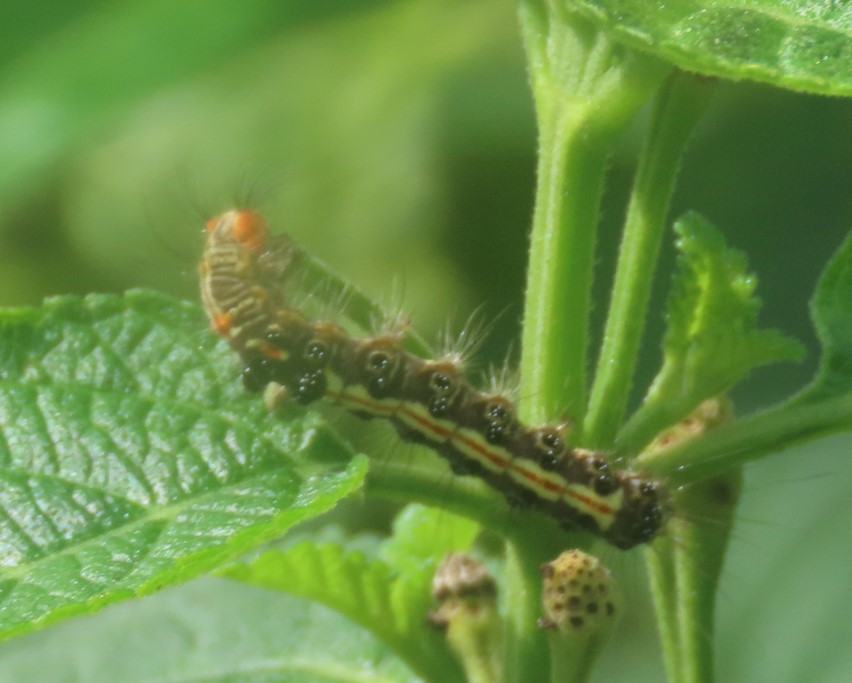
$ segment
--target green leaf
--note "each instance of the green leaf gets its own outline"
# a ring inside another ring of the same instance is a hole
[[[387,647],[365,630],[325,607],[291,596],[235,582],[207,577],[173,588],[143,600],[120,604],[84,619],[68,622],[0,644],[0,669],[3,681],[23,681],[107,683],[414,683],[421,681]]]
[[[659,451],[643,453],[639,461],[647,471],[682,485],[725,472],[734,467],[800,443],[852,428],[852,298],[852,234],[851,232],[824,270],[811,304],[811,312],[822,348],[819,368],[813,381],[799,393],[777,405],[722,426],[693,441]]]
[[[324,511],[361,484],[367,466],[363,458],[350,461],[351,451],[308,418],[285,423],[268,414],[258,397],[248,395],[238,383],[234,354],[207,332],[198,308],[155,293],[137,291],[118,296],[63,297],[47,301],[42,308],[0,312],[0,548],[0,634],[5,636],[197,576],[282,533],[294,523]]]
[[[675,224],[680,255],[668,302],[668,327],[663,343],[663,363],[641,407],[627,424],[618,439],[622,447],[631,451],[644,445],[664,428],[684,418],[703,400],[723,393],[757,366],[779,361],[799,359],[804,351],[799,343],[775,330],[757,328],[757,314],[761,303],[753,294],[757,282],[755,276],[747,272],[745,255],[727,247],[721,234],[705,219],[696,214],[687,214]]]
[[[811,303],[811,313],[822,349],[819,368],[814,381],[802,397],[809,400],[830,395],[847,394],[852,390],[852,234],[851,232],[824,270]]]
[[[394,535],[379,550],[380,559],[371,559],[359,551],[349,551],[337,544],[315,544],[306,540],[286,550],[267,550],[251,561],[229,567],[221,572],[224,576],[267,588],[287,592],[326,604],[377,635],[417,672],[427,679],[444,681],[459,680],[461,675],[445,646],[442,635],[427,625],[426,618],[431,606],[430,585],[437,564],[449,551],[468,549],[478,528],[474,523],[441,510],[412,505],[401,513],[394,528]]]
[[[737,80],[747,78],[794,90],[837,95],[852,95],[852,16],[847,2],[827,2],[823,0],[752,0],[746,4],[738,0],[678,0],[674,2],[656,3],[645,0],[567,0],[566,5],[580,10],[631,46],[647,51],[672,62],[685,70]]]
[[[440,561],[448,552],[469,549],[479,531],[479,525],[469,519],[452,514],[446,511],[417,504],[413,504],[405,507],[394,519],[393,536],[383,543],[380,552],[381,558],[398,570],[402,571],[422,565],[424,561]]]

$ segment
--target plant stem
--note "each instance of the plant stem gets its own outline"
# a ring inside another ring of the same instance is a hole
[[[657,619],[657,624],[667,676],[668,683],[677,682],[680,665],[680,655],[678,646],[677,611],[676,591],[674,589],[676,582],[673,558],[674,540],[667,534],[657,539],[652,546],[645,548],[645,560],[648,572],[648,578]]]
[[[661,80],[667,69],[652,59],[637,56],[614,43],[586,21],[568,13],[557,0],[524,0],[521,4],[521,18],[539,129],[538,182],[531,237],[522,344],[521,369],[524,418],[536,421],[553,417],[560,410],[567,412],[579,431],[585,413],[588,330],[595,238],[606,163],[615,137]]]
[[[537,188],[531,236],[520,367],[523,398],[519,417],[534,422],[551,418],[564,411],[575,426],[574,440],[580,439],[587,398],[586,374],[589,318],[597,223],[607,161],[615,138],[664,77],[669,67],[620,47],[590,23],[568,12],[560,0],[521,0],[520,15],[539,132],[539,154]],[[542,558],[523,536],[515,536],[509,544],[504,588],[507,596],[506,683],[545,680],[549,665],[544,637],[535,631],[535,618],[540,608],[540,577],[537,570]]]
[[[737,470],[724,476],[702,482],[681,491],[677,497],[678,517],[670,521],[666,537],[647,551],[646,558],[659,625],[669,683],[712,683],[714,668],[714,628],[716,595],[742,484],[741,471]]]
[[[506,608],[504,642],[506,646],[504,675],[506,681],[544,681],[548,679],[549,659],[546,642],[537,626],[537,620],[541,612],[541,581],[540,566],[549,557],[530,545],[528,537],[516,536],[506,544],[506,565],[503,582]]]
[[[649,129],[640,159],[628,208],[608,316],[590,400],[588,415],[583,430],[585,445],[604,448],[612,446],[617,429],[623,418],[644,326],[653,277],[674,184],[688,139],[705,108],[712,90],[712,81],[676,70],[668,78],[656,96]]]
[[[801,400],[796,397],[781,405],[742,418],[713,430],[695,439],[665,450],[643,454],[637,460],[637,465],[653,476],[662,478],[673,487],[699,481],[724,472],[768,454],[787,448],[799,443],[849,429],[852,424],[852,398],[847,393],[808,401],[806,390],[799,395],[805,397]]]
[[[525,411],[539,419],[552,416],[557,408],[563,408],[576,424],[580,424],[585,407],[588,318],[597,219],[608,148],[590,141],[582,126],[564,116],[542,127],[540,138],[539,184],[530,249],[530,270],[527,284],[521,372],[524,379],[524,396],[530,401]]]

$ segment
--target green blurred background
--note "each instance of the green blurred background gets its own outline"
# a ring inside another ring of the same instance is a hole
[[[35,305],[48,295],[153,287],[196,301],[195,271],[204,219],[237,203],[251,203],[342,273],[382,300],[404,305],[427,338],[450,321],[457,329],[477,305],[497,321],[482,350],[483,362],[499,362],[517,346],[526,246],[534,185],[535,129],[513,1],[507,0],[77,0],[38,0],[0,8],[0,305]],[[804,340],[811,352],[805,363],[759,371],[734,394],[741,412],[787,396],[813,373],[817,350],[806,307],[821,267],[852,225],[852,102],[780,91],[760,85],[723,83],[687,154],[672,215],[691,209],[704,213],[725,232],[731,244],[746,251],[761,281],[763,322]],[[720,678],[731,681],[852,681],[852,586],[850,437],[838,437],[756,464],[748,473],[749,485],[720,602]],[[207,580],[0,645],[0,681],[176,681],[275,656],[274,621],[268,594]],[[661,675],[651,619],[643,610],[641,578],[634,567],[625,572],[634,604],[598,680],[656,680]],[[624,136],[613,159],[604,208],[595,315],[602,320],[623,208],[643,129],[641,119]],[[674,257],[667,244],[637,385],[644,387],[656,368],[667,277]],[[255,616],[241,619],[257,628],[235,628],[235,605]]]

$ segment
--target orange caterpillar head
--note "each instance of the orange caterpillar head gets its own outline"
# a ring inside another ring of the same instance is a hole
[[[202,302],[213,329],[238,348],[244,347],[250,337],[266,324],[268,316],[267,303],[273,295],[263,284],[256,281],[265,272],[259,264],[268,249],[268,228],[265,219],[256,211],[245,209],[232,209],[208,221],[206,225],[207,241],[199,267]]]
[[[268,233],[268,226],[265,219],[259,212],[247,209],[233,209],[207,221],[206,229],[211,240],[219,239],[224,242],[236,242],[256,253],[262,252],[266,244]]]

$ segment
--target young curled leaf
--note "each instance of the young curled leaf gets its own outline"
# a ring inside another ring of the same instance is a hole
[[[727,248],[721,233],[703,217],[690,212],[674,224],[680,253],[667,306],[667,329],[663,342],[663,363],[641,407],[628,423],[619,437],[621,447],[632,450],[642,447],[663,429],[684,418],[704,399],[723,394],[756,367],[780,361],[800,359],[804,350],[798,342],[773,329],[762,329],[756,324],[760,303],[755,296],[756,277],[748,271],[745,257],[741,252]]]
[[[811,313],[822,350],[819,369],[814,382],[800,398],[812,400],[818,397],[833,396],[852,393],[852,234],[851,232],[829,263],[823,273],[811,303]]]

